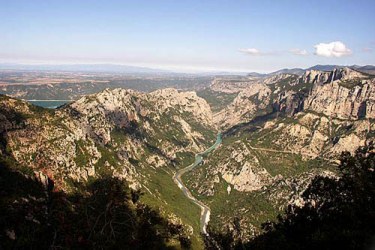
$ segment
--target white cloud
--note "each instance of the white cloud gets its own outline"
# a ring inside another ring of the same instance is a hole
[[[289,50],[289,52],[295,55],[299,55],[303,56],[308,55],[308,52],[306,50],[298,49],[293,49]]]
[[[346,56],[352,54],[352,51],[348,48],[347,48],[345,44],[340,41],[334,41],[336,42],[326,43],[320,43],[314,46],[315,50],[315,54],[319,56],[330,57],[339,57]]]
[[[240,52],[255,56],[262,55],[264,54],[262,53],[257,49],[255,48],[248,48],[246,49],[239,49]]]

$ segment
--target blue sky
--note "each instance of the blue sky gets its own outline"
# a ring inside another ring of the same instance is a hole
[[[282,68],[307,67],[316,64],[341,64],[345,65],[358,64],[375,64],[375,14],[375,0],[308,1],[277,0],[245,1],[237,0],[225,1],[191,0],[159,1],[155,0],[121,1],[110,0],[100,1],[90,0],[60,1],[54,0],[34,1],[0,0],[0,62],[35,63],[112,63],[155,67],[180,70],[225,70],[266,72]]]

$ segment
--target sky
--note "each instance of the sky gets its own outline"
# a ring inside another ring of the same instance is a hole
[[[246,1],[238,0],[223,1],[219,0],[173,0],[169,1],[149,0],[126,1],[108,0],[77,0],[73,1],[43,0],[24,1],[12,0],[0,0],[0,63],[55,64],[86,63],[108,63],[152,67],[180,71],[205,71],[210,70],[223,71],[269,72],[283,68],[308,67],[318,64],[360,65],[375,64],[375,0],[319,0],[309,1],[277,0]]]

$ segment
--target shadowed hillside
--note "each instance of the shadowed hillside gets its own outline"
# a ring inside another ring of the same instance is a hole
[[[2,161],[0,171],[0,188],[1,192],[0,207],[0,249],[37,249],[78,248],[101,249],[105,248],[138,249],[173,249],[180,245],[182,248],[190,246],[190,239],[184,235],[182,226],[172,225],[154,210],[138,201],[140,193],[129,189],[126,183],[115,178],[106,177],[90,182],[84,186],[77,187],[80,191],[69,195],[57,190],[53,190],[53,182],[49,179],[46,186],[35,177],[12,170],[7,162]]]

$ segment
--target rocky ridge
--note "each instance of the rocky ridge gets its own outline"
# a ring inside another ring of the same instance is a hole
[[[133,178],[136,173],[134,162],[139,161],[141,166],[161,167],[177,160],[176,152],[196,152],[204,148],[204,142],[211,140],[198,129],[215,130],[211,126],[212,115],[208,104],[192,92],[181,93],[174,89],[167,89],[145,94],[130,90],[116,89],[111,91],[107,90],[94,95],[86,96],[71,104],[54,111],[41,110],[18,100],[2,97],[1,104],[1,131],[6,142],[6,146],[16,161],[33,169],[44,169],[56,178],[70,178],[75,181],[86,180],[91,176],[95,176],[101,167],[112,172],[115,176]],[[174,130],[169,139],[164,137],[168,130]],[[146,151],[155,148],[161,149],[152,153]],[[169,122],[160,127],[162,122]]]
[[[213,115],[215,122],[220,125],[223,129],[227,129],[239,123],[245,123],[249,121],[260,114],[264,114],[272,112],[281,112],[287,115],[291,116],[301,111],[310,111],[319,113],[341,119],[347,119],[374,118],[374,78],[363,73],[347,68],[341,68],[329,72],[312,70],[307,71],[301,76],[286,74],[277,75],[247,82],[233,83],[233,87],[227,82],[216,79],[211,85],[212,90],[225,93],[235,88],[239,94],[232,103],[218,113]],[[238,84],[243,87],[237,88]]]

